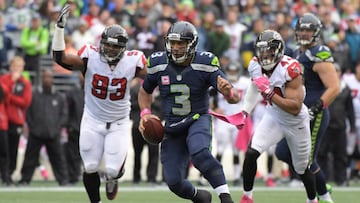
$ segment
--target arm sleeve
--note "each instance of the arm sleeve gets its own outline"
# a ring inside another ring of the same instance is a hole
[[[246,91],[244,103],[243,108],[242,110],[250,114],[258,102],[258,91],[256,86],[252,81]]]

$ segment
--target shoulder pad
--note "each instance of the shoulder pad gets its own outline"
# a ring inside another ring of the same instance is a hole
[[[220,65],[218,57],[215,55],[213,53],[204,51],[205,52],[196,52],[193,63],[198,64],[210,65],[220,67]]]
[[[156,73],[156,72],[164,70],[167,66],[168,61],[167,57],[166,52],[154,52],[148,57],[147,62],[147,73],[150,74]]]
[[[327,46],[323,45],[318,45],[310,49],[310,53],[311,55],[310,57],[311,61],[320,62],[333,62],[334,60],[332,56],[332,54],[330,50]]]
[[[290,64],[288,65],[287,70],[288,73],[291,79],[292,77],[292,79],[302,74],[302,69],[300,63],[296,60],[292,60]]]

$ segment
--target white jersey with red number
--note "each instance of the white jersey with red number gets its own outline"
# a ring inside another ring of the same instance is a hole
[[[351,90],[352,94],[355,116],[357,120],[360,119],[360,82],[355,76],[355,74],[344,74],[343,77],[343,79],[347,85],[348,85]],[[360,127],[360,123],[359,121],[359,125]]]
[[[269,77],[270,86],[275,92],[277,94],[283,97],[286,97],[285,92],[285,84],[289,81],[301,74],[302,74],[302,70],[300,64],[297,60],[285,55],[284,55],[282,59],[274,69],[272,73]],[[308,111],[307,107],[303,104],[300,112],[298,116],[295,116],[283,110],[273,103],[272,105],[267,105],[267,109],[272,116],[280,123],[286,125],[290,125],[299,123],[303,120],[308,118]],[[250,62],[248,69],[251,78],[259,77],[263,75],[262,69],[255,56]],[[305,86],[303,89],[305,96]]]
[[[137,50],[125,51],[123,56],[116,66],[112,66],[100,59],[100,55],[97,48],[91,45],[87,45],[79,50],[78,55],[82,58],[88,58],[87,69],[85,75],[85,106],[84,111],[88,112],[90,115],[104,122],[112,122],[129,116],[130,110],[130,83],[135,75],[137,67],[143,69],[146,65],[146,59],[144,53]]]
[[[274,103],[269,103],[266,107],[260,122],[258,122],[251,142],[250,147],[256,150],[260,153],[262,153],[277,143],[282,139],[285,138],[289,146],[295,171],[300,174],[304,173],[309,163],[309,159],[311,150],[311,140],[309,116],[307,107],[303,103],[300,113],[295,116],[283,110]],[[302,73],[300,65],[298,61],[285,55],[269,76],[270,87],[275,91],[275,93],[283,97],[286,97],[285,90],[286,83],[297,77]],[[262,69],[256,59],[257,58],[253,58],[250,63],[248,70],[252,79],[263,75]],[[304,87],[301,91],[305,91]]]

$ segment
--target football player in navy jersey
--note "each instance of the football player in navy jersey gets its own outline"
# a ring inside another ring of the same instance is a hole
[[[147,75],[142,86],[139,91],[138,99],[141,112],[141,118],[139,129],[142,133],[144,129],[143,123],[150,117],[155,117],[150,111],[151,95],[155,87],[159,87],[160,95],[163,100],[163,111],[165,119],[165,135],[161,145],[161,162],[163,166],[165,180],[170,190],[178,196],[182,198],[191,200],[195,203],[210,203],[212,195],[209,191],[197,189],[185,178],[185,174],[187,165],[190,160],[215,190],[222,203],[233,203],[222,166],[212,155],[210,151],[212,135],[212,119],[208,112],[209,110],[209,95],[208,90],[210,86],[216,89],[226,97],[229,103],[237,103],[239,100],[239,95],[220,69],[218,58],[213,53],[207,52],[197,52],[198,35],[196,29],[191,23],[184,21],[180,21],[173,24],[169,29],[165,39],[165,44],[166,52],[155,52],[148,59],[148,68]]]
[[[306,90],[306,94],[304,102],[309,109],[311,134],[312,138],[312,142],[311,165],[310,170],[315,174],[316,180],[316,188],[319,199],[319,203],[334,203],[326,187],[326,179],[316,160],[320,145],[322,139],[327,139],[324,136],[325,131],[329,123],[329,112],[327,106],[330,105],[339,93],[339,81],[337,77],[335,68],[333,64],[334,60],[331,53],[330,49],[326,46],[319,44],[320,33],[322,25],[319,19],[314,15],[310,13],[305,13],[297,22],[295,29],[296,42],[301,46],[295,51],[294,56],[302,65],[304,73],[304,82]],[[276,154],[279,159],[291,164],[291,159],[288,146],[285,140],[282,140],[277,147]]]

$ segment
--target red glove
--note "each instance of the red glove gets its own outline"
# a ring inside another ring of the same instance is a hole
[[[246,118],[248,117],[248,113],[244,111],[242,111],[238,113],[231,115],[228,116],[213,112],[214,111],[210,111],[209,113],[219,119],[231,124],[235,125],[238,129],[242,129],[244,127]]]

